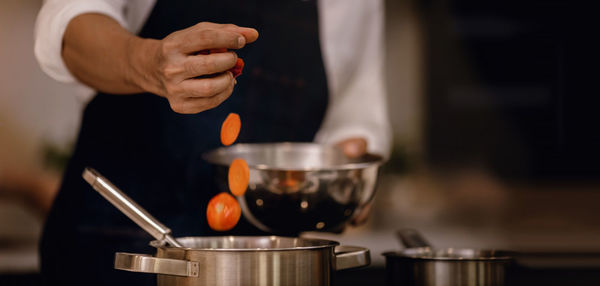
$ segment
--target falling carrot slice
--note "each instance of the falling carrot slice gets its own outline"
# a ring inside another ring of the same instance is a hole
[[[243,195],[248,187],[249,181],[249,168],[245,160],[240,158],[236,158],[231,164],[229,168],[228,177],[229,189],[235,196],[239,196]]]
[[[221,141],[223,145],[228,146],[235,142],[239,134],[241,127],[241,121],[239,115],[235,113],[230,113],[225,120],[222,125],[221,130]]]
[[[207,221],[211,229],[218,231],[226,231],[235,227],[241,216],[241,209],[239,204],[235,198],[227,193],[222,192],[211,199],[208,204],[206,216],[207,217]]]

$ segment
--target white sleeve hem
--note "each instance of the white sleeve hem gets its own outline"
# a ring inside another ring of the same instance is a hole
[[[124,18],[122,2],[116,1],[73,1],[55,0],[53,1],[47,1],[40,11],[36,22],[34,52],[42,70],[49,76],[58,81],[66,83],[76,83],[76,79],[67,68],[62,58],[62,45],[64,33],[69,22],[76,16],[86,13],[98,13],[106,15],[114,19],[124,27],[128,27]]]
[[[333,0],[320,0],[319,5],[322,51],[328,83],[330,99],[328,108],[322,124],[315,138],[316,142],[327,144],[335,144],[347,139],[355,137],[362,137],[366,139],[368,151],[385,157],[389,156],[391,143],[391,131],[388,115],[383,64],[384,51],[383,44],[383,29],[384,17],[382,0],[347,0],[343,1]]]

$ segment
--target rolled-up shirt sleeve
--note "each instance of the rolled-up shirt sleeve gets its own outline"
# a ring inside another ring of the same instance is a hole
[[[66,66],[61,56],[63,37],[66,27],[73,18],[84,13],[98,13],[106,15],[114,19],[123,26],[127,28],[127,23],[124,16],[125,0],[46,0],[37,17],[34,36],[34,53],[43,71],[55,80],[62,82],[71,83],[76,82],[75,78],[70,72]]]
[[[383,60],[384,56],[383,33],[383,3],[379,0],[323,0],[319,1],[321,32],[321,43],[330,93],[330,102],[324,121],[314,141],[327,144],[335,144],[343,140],[354,137],[362,137],[366,139],[368,144],[368,152],[389,156],[391,145],[391,129],[388,117]]]

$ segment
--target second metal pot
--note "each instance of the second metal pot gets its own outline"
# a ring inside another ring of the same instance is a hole
[[[255,237],[227,236],[223,237],[186,237],[177,239],[183,248],[168,247],[159,241],[155,241],[150,244],[157,248],[156,256],[126,253],[117,253],[115,259],[115,269],[158,274],[157,285],[162,286],[189,285],[324,285],[333,285],[335,270],[354,268],[368,265],[370,261],[369,250],[360,247],[340,246],[335,241],[271,236]]]
[[[471,249],[467,248],[446,248],[438,249],[432,248],[415,230],[404,230],[398,233],[407,248],[401,251],[387,252],[383,254],[386,258],[386,285],[453,286],[494,286],[509,285],[510,273],[513,262],[512,253],[507,251]]]

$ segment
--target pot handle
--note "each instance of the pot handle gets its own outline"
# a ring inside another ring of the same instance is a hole
[[[353,246],[336,246],[335,249],[336,266],[336,270],[341,270],[355,268],[359,267],[368,266],[371,262],[369,249],[361,247]]]
[[[199,267],[198,262],[194,262],[183,260],[154,257],[146,254],[140,254],[117,252],[115,256],[114,268],[116,269],[135,272],[149,273],[170,275],[190,277],[198,277],[199,271]]]
[[[161,223],[109,181],[93,169],[86,167],[82,175],[85,180],[98,192],[107,200],[144,230],[158,240],[165,241],[175,247],[182,247],[171,235],[171,230]]]
[[[408,248],[413,248],[432,247],[431,245],[417,230],[413,229],[403,229],[396,232],[397,236],[405,247]]]

